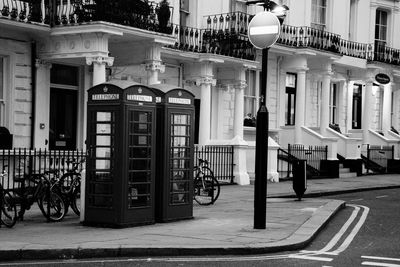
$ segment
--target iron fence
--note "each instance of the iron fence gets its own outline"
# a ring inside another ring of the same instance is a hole
[[[233,184],[234,182],[233,170],[234,166],[234,146],[217,146],[207,145],[205,146],[195,146],[195,151],[194,155],[195,163],[193,164],[198,165],[198,159],[208,160],[210,168],[213,172],[218,181],[225,184]]]
[[[321,171],[320,164],[321,166],[321,160],[327,160],[328,146],[310,146],[307,148],[303,145],[297,144],[293,145],[289,144],[288,147],[288,153],[292,156],[298,159],[302,159],[307,161],[307,164],[319,172]]]
[[[0,150],[0,171],[5,171],[6,175],[0,181],[3,186],[6,190],[14,190],[21,187],[21,183],[16,182],[13,180],[32,174],[39,174],[51,170],[58,170],[61,175],[72,167],[71,163],[73,160],[78,161],[85,157],[86,157],[86,152],[81,150],[68,151],[35,149],[31,150],[24,148],[18,148],[20,149],[4,150]]]

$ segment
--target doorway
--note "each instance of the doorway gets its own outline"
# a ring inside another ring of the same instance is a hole
[[[50,88],[50,116],[49,149],[52,150],[75,150],[76,148],[77,115],[77,106],[78,90],[73,90],[54,88]]]
[[[352,122],[352,129],[361,129],[362,113],[362,85],[355,84],[353,90],[353,101]]]

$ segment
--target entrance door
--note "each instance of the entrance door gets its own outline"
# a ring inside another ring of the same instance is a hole
[[[353,102],[352,121],[352,128],[355,129],[361,129],[361,120],[362,120],[361,116],[362,112],[362,95],[361,90],[362,86],[360,85],[354,85],[353,92]]]
[[[78,91],[74,90],[61,89],[57,88],[51,88],[50,103],[50,127],[49,140],[50,138],[49,146],[50,150],[72,150],[76,149],[76,142],[77,120],[77,95]]]

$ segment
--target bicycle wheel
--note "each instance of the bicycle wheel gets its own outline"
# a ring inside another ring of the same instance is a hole
[[[62,194],[66,194],[71,193],[74,187],[75,187],[74,183],[75,179],[79,179],[77,174],[73,173],[65,173],[60,179],[59,183],[61,191]]]
[[[4,194],[2,194],[2,198],[1,203],[2,203],[1,212],[1,223],[10,228],[14,226],[17,220],[17,209],[12,196],[9,192],[4,192]]]
[[[206,175],[202,178],[197,176],[194,182],[194,198],[197,203],[201,205],[210,205],[214,203],[217,199],[219,197],[220,191],[220,186],[218,181],[212,176]]]
[[[65,217],[66,213],[66,206],[64,201],[62,197],[58,194],[54,192],[50,192],[50,201],[49,199],[47,195],[48,194],[43,194],[38,200],[38,204],[41,211],[43,215],[51,221],[55,222],[60,221]],[[50,208],[50,213],[48,216],[48,205]]]
[[[76,186],[72,193],[70,199],[70,205],[72,209],[76,215],[80,216],[80,184],[77,188]]]

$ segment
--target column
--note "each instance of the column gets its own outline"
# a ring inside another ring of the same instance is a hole
[[[245,69],[242,69],[237,71],[238,82],[235,85],[235,94],[234,115],[233,136],[238,136],[243,139],[243,130],[244,108],[244,89],[247,87],[245,75]]]
[[[363,108],[362,117],[363,137],[363,143],[368,145],[369,141],[369,132],[372,112],[373,106],[373,102],[372,104],[373,99],[372,90],[374,79],[373,75],[369,74],[367,77],[366,82],[364,97],[365,98]]]
[[[320,128],[320,132],[322,136],[326,136],[327,129],[329,126],[329,114],[330,94],[331,73],[331,72],[332,71],[328,70],[323,73],[322,85],[321,100],[321,107]]]
[[[93,81],[92,86],[94,86],[105,82],[106,80],[106,65],[108,66],[112,66],[113,64],[114,58],[112,57],[104,57],[98,56],[100,57],[86,57],[86,64],[88,65],[92,65],[93,63]]]
[[[210,76],[206,76],[208,77],[204,77],[196,79],[196,85],[201,87],[201,92],[200,114],[199,129],[199,145],[204,145],[208,143],[210,139],[211,131],[211,87],[216,85],[216,80]]]
[[[160,83],[159,78],[159,73],[164,73],[165,71],[165,65],[162,64],[161,57],[161,45],[156,43],[146,49],[145,69],[147,72],[147,83],[148,85]]]
[[[302,68],[297,71],[297,83],[296,88],[297,86],[296,97],[295,119],[295,144],[302,144],[302,128],[300,127],[304,126],[305,118],[305,98],[306,76],[306,72],[309,68]]]
[[[43,60],[36,59],[35,65],[36,67],[36,90],[35,99],[36,103],[35,114],[34,136],[33,141],[34,139],[33,147],[43,149],[48,148],[49,138],[49,126],[50,92],[50,75],[51,63],[47,62]]]
[[[392,125],[391,126],[392,113],[391,115],[392,107],[392,83],[388,83],[390,84],[384,85],[383,95],[383,99],[382,118],[382,130],[385,135],[386,136]]]
[[[250,184],[250,179],[249,175],[247,171],[247,154],[248,144],[243,138],[243,130],[244,108],[244,90],[247,86],[245,74],[245,68],[240,68],[235,71],[236,82],[234,86],[235,93],[234,112],[233,133],[234,139],[233,137],[232,144],[235,148],[234,155],[234,170],[235,182],[240,185],[245,185]]]
[[[346,123],[346,133],[347,133],[352,129],[353,111],[353,91],[354,81],[350,81],[346,84],[348,84],[347,89],[347,104]]]

